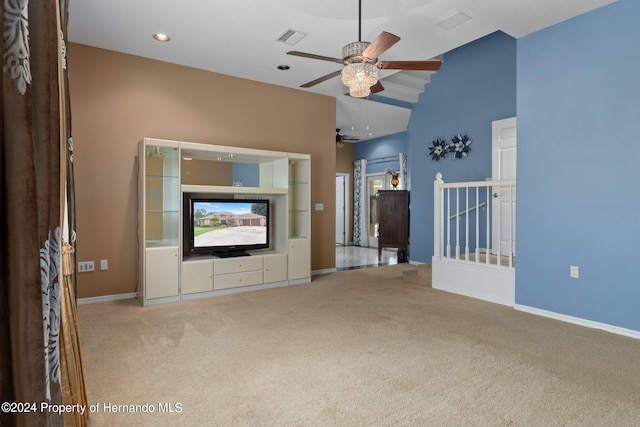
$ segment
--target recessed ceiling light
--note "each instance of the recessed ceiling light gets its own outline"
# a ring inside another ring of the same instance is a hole
[[[169,35],[162,33],[155,33],[154,35],[153,33],[153,38],[158,41],[163,42],[167,42],[171,39]]]

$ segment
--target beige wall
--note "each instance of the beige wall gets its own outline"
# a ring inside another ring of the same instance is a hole
[[[144,137],[312,154],[312,204],[324,203],[324,211],[312,211],[312,270],[335,268],[335,243],[333,233],[335,226],[335,98],[275,86],[71,43],[68,50],[76,184],[77,242],[77,261],[96,260],[96,272],[78,274],[78,294],[79,298],[134,292],[136,287],[137,251],[137,169],[137,142]],[[108,271],[99,271],[99,259],[109,259]]]

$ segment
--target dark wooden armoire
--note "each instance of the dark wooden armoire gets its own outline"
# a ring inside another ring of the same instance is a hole
[[[398,262],[407,262],[409,246],[409,192],[406,190],[381,190],[377,192],[378,218],[378,254],[380,257],[383,248],[389,247],[398,249]]]

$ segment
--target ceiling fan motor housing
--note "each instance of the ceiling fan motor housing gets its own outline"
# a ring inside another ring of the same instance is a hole
[[[359,41],[350,43],[344,46],[342,50],[343,63],[346,65],[353,63],[376,63],[377,58],[368,58],[363,55],[363,53],[371,43]]]

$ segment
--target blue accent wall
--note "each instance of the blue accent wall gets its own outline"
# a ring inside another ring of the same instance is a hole
[[[517,68],[518,150],[516,303],[634,330],[640,330],[640,282],[638,271],[631,267],[637,263],[640,234],[640,49],[638,45],[640,38],[640,2],[636,0],[621,0],[612,4],[535,33],[518,40]],[[580,266],[580,279],[569,278],[570,265]]]
[[[232,180],[241,180],[244,187],[259,187],[259,164],[232,163]]]
[[[398,154],[403,152],[407,152],[408,142],[408,136],[406,131],[399,133],[356,143],[354,149],[354,160],[367,159],[374,159],[390,157],[395,157],[391,161],[373,162],[367,165],[367,173],[381,173],[385,171],[387,167],[397,170],[400,170]]]
[[[636,0],[620,0],[612,4],[516,40],[498,32],[447,53],[443,65],[414,107],[407,132],[409,160],[409,186],[411,190],[411,260],[430,263],[433,251],[433,180],[437,172],[443,173],[446,182],[482,180],[491,175],[491,121],[514,116],[518,116],[518,150],[516,303],[522,305],[638,331],[640,327],[640,281],[635,266],[640,235],[640,86],[640,27],[636,22],[640,12],[640,2]],[[449,138],[456,132],[465,132],[474,140],[468,159],[433,162],[427,154],[432,140],[437,137]],[[356,158],[369,157],[386,138],[370,142],[367,153]],[[570,279],[570,265],[580,267],[580,278]]]
[[[516,116],[516,39],[501,32],[496,32],[445,54],[442,67],[432,77],[418,103],[414,105],[408,127],[408,147],[409,177],[408,184],[411,191],[411,217],[410,221],[411,237],[410,257],[412,261],[430,263],[433,253],[433,183],[437,172],[442,172],[445,182],[485,180],[491,176],[491,133],[492,121]],[[450,140],[456,133],[465,133],[473,140],[468,158],[455,160],[451,157],[434,162],[428,154],[433,139],[440,137]]]

